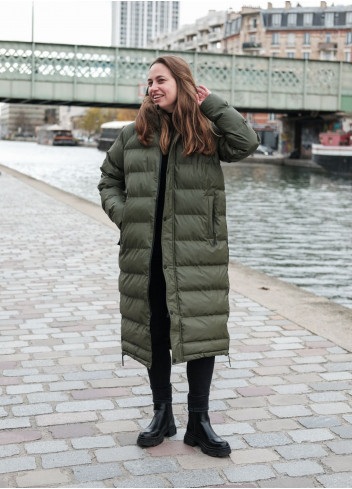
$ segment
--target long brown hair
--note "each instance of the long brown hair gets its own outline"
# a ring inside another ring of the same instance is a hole
[[[158,63],[164,64],[169,69],[177,84],[177,98],[175,107],[172,116],[172,123],[175,129],[182,137],[184,149],[183,153],[185,157],[194,153],[201,153],[209,155],[214,154],[216,148],[215,135],[210,122],[200,110],[198,103],[196,86],[192,73],[188,64],[182,58],[175,56],[170,55],[159,57],[152,63],[150,67]],[[161,125],[160,147],[163,154],[167,154],[172,134],[169,116],[166,112],[157,108],[151,97],[147,94],[144,98],[136,119],[136,129],[139,141],[144,145],[149,146],[157,129]]]

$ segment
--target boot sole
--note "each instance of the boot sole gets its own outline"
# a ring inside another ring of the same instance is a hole
[[[188,445],[193,447],[199,445],[202,451],[202,452],[210,456],[215,457],[224,457],[228,456],[231,452],[231,450],[230,446],[222,448],[216,448],[210,447],[204,443],[204,442],[193,435],[187,432],[186,433],[184,437],[184,443]]]
[[[139,435],[137,441],[137,445],[141,447],[151,447],[156,446],[162,443],[164,439],[164,437],[170,437],[175,435],[177,431],[176,426],[172,426],[174,427],[170,427],[168,431],[164,434],[164,433],[157,437],[153,438],[144,437],[142,434]]]

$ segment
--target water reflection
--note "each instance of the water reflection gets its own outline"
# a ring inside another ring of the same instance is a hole
[[[227,210],[229,226],[230,257],[242,263],[336,301],[352,308],[352,266],[351,262],[352,240],[352,220],[351,216],[352,198],[352,180],[332,176],[303,168],[268,165],[249,164],[224,165],[224,169],[227,195]]]

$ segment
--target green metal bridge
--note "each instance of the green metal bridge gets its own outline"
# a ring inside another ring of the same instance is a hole
[[[181,56],[190,64],[197,83],[203,84],[240,110],[270,112],[352,112],[352,63],[304,60],[190,52],[175,52],[128,48],[122,48],[0,41],[0,101],[5,102],[127,107],[139,107],[145,91],[148,70],[151,63],[158,55],[173,54]]]

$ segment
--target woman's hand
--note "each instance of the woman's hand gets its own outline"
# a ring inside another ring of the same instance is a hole
[[[199,106],[211,92],[206,87],[202,85],[199,85],[195,88],[197,89],[198,102]]]

